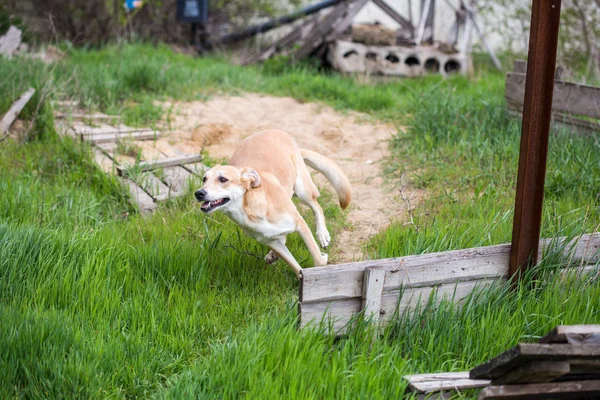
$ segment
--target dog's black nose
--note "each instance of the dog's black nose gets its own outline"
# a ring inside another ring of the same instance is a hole
[[[203,201],[207,194],[206,190],[202,189],[195,191],[195,196],[198,201]]]

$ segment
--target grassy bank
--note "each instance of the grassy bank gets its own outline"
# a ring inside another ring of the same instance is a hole
[[[86,148],[75,142],[59,140],[52,132],[50,105],[33,103],[25,113],[43,113],[28,143],[0,142],[0,371],[0,397],[53,398],[388,398],[404,394],[406,384],[399,378],[406,373],[466,370],[520,341],[531,341],[559,323],[600,323],[600,315],[594,301],[600,297],[598,281],[561,277],[553,271],[561,260],[549,257],[541,266],[534,291],[527,282],[510,294],[503,285],[476,294],[459,310],[447,302],[395,320],[374,344],[368,327],[360,325],[339,341],[317,329],[297,331],[295,322],[297,283],[292,272],[280,262],[273,266],[263,265],[265,250],[222,217],[203,218],[190,195],[160,207],[151,217],[143,219],[131,209],[119,184],[95,169]],[[307,68],[289,69],[273,62],[264,68],[239,68],[219,59],[193,59],[148,46],[127,46],[95,51],[75,51],[66,62],[50,67],[26,61],[0,62],[0,114],[31,83],[46,98],[78,98],[90,107],[124,115],[128,123],[151,123],[169,114],[153,105],[152,99],[204,99],[221,92],[253,91],[325,102],[340,110],[361,110],[379,119],[409,126],[393,138],[385,175],[394,184],[403,174],[412,187],[426,189],[430,197],[413,211],[415,225],[398,222],[368,244],[372,256],[403,255],[509,242],[520,125],[505,114],[502,76],[485,72],[471,81],[463,78],[406,80],[384,84],[362,83],[335,75],[324,75]],[[600,144],[598,139],[575,136],[566,131],[554,131],[550,146],[543,228],[544,236],[573,235],[597,230],[600,223]],[[324,209],[336,235],[346,221],[332,198],[324,196]],[[290,237],[290,248],[303,265],[310,266],[309,254],[296,237]]]

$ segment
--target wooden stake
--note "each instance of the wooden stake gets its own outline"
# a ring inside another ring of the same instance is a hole
[[[518,278],[528,268],[536,263],[540,233],[548,143],[551,118],[555,69],[560,16],[561,0],[533,0],[523,119],[516,196],[509,270],[509,276]]]

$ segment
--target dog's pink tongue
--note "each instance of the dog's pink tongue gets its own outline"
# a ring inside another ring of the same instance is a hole
[[[205,201],[202,205],[201,207],[204,208],[209,208],[211,203],[210,201]]]

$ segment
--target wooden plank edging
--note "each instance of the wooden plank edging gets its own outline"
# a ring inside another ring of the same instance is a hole
[[[148,171],[154,169],[172,167],[187,164],[199,162],[203,159],[201,155],[186,155],[176,157],[166,158],[148,162],[141,162],[134,167],[141,171]],[[122,176],[126,174],[128,170],[134,168],[133,166],[125,166],[121,167],[117,167],[118,174]]]
[[[432,393],[442,391],[473,389],[487,387],[491,382],[490,380],[482,379],[469,379],[469,371],[461,372],[439,373],[407,375],[402,377],[409,382],[409,389],[411,392],[422,393]]]
[[[21,96],[17,101],[15,101],[0,121],[0,135],[3,135],[10,127],[19,114],[33,96],[36,90],[33,87],[24,92]]]

